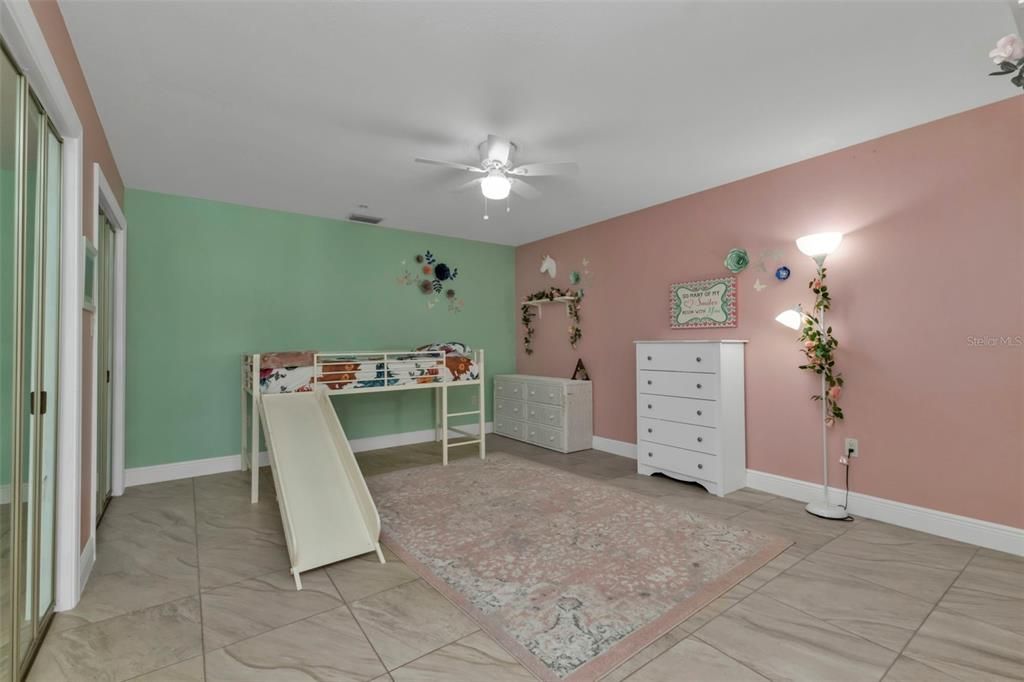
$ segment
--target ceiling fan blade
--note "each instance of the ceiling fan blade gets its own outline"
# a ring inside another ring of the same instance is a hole
[[[541,163],[525,164],[507,171],[513,175],[530,176],[572,175],[577,174],[579,169],[577,164],[572,162],[566,162],[562,163]]]
[[[469,181],[451,189],[452,192],[459,192],[464,191],[473,187],[477,187],[482,183],[482,178],[476,178]]]
[[[509,178],[512,180],[511,191],[526,199],[538,199],[542,193],[524,181],[518,178]]]
[[[418,157],[414,159],[415,162],[442,166],[454,168],[464,171],[470,172],[483,173],[487,172],[484,169],[461,163],[428,159]]]

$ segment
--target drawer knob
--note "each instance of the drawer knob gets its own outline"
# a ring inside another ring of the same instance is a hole
[[[549,420],[553,420],[555,419],[555,415],[549,415],[548,418]]]
[[[696,362],[700,363],[702,360],[703,359],[699,356],[696,357]]]
[[[647,379],[647,384],[650,385],[652,385],[653,381],[649,379],[648,381]]]
[[[652,452],[648,452],[648,457],[653,457],[653,453]]]
[[[703,465],[702,463],[698,463],[698,469],[703,469]]]
[[[697,438],[697,442],[699,443],[703,442],[703,438],[699,436]]]
[[[651,361],[652,360],[652,356],[648,355],[647,358],[648,361]]]
[[[653,433],[653,428],[648,428],[648,434]]]
[[[702,416],[702,410],[697,410],[696,414],[698,415],[696,416]]]
[[[699,383],[695,385],[697,389],[701,389],[702,388],[702,384]]]

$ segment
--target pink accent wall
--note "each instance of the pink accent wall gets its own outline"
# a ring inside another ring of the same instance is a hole
[[[582,311],[583,339],[575,351],[568,346],[566,315],[550,307],[536,324],[535,355],[526,356],[520,339],[516,368],[523,373],[569,376],[578,357],[583,359],[594,381],[595,435],[635,443],[634,339],[748,339],[746,362],[748,468],[814,482],[821,482],[820,407],[808,397],[817,390],[818,378],[796,368],[801,359],[795,333],[773,321],[777,313],[797,303],[813,304],[807,285],[815,265],[794,247],[795,237],[825,230],[842,230],[846,239],[827,263],[833,306],[829,319],[839,340],[838,365],[848,381],[841,403],[848,417],[830,432],[830,481],[841,484],[843,469],[836,461],[846,436],[858,437],[862,455],[851,470],[851,488],[860,493],[1024,528],[1024,346],[971,346],[970,337],[1024,336],[1024,96],[1017,97],[520,247],[517,251],[517,297],[553,285],[566,287],[568,273],[590,259]],[[732,247],[746,247],[754,263],[739,276],[739,328],[711,330],[669,329],[669,284],[729,274],[721,262]],[[785,255],[760,272],[755,262],[765,249],[781,249]],[[541,259],[549,253],[559,263],[557,280],[539,272]],[[772,271],[783,263],[793,270],[788,282],[776,282]],[[758,276],[769,287],[757,293],[752,286]],[[681,150],[682,163],[700,163]]]
[[[124,186],[83,72],[58,4],[55,0],[29,0],[34,13],[83,127],[83,234],[94,240],[93,229],[97,209],[93,197],[93,163],[99,163],[119,203],[123,206]],[[92,447],[93,394],[94,390],[92,378],[93,339],[90,331],[93,325],[92,314],[82,310],[83,320],[82,355],[83,360],[82,392],[82,497],[80,543],[83,549],[92,533],[91,520],[93,456]]]

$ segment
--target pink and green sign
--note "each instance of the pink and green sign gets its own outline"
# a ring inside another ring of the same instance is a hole
[[[703,328],[736,327],[738,323],[736,277],[725,277],[712,279],[672,284],[670,288],[671,294],[671,318],[670,323],[672,328]]]

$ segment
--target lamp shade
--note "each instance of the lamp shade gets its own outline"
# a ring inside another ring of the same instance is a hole
[[[800,329],[803,319],[803,312],[796,308],[792,308],[784,311],[777,315],[775,319],[778,322],[792,329],[796,330]]]
[[[843,236],[841,232],[824,232],[804,236],[797,239],[796,244],[799,250],[806,255],[815,258],[824,257],[834,252],[841,243]]]
[[[502,200],[509,196],[511,186],[511,182],[501,171],[493,170],[481,180],[481,187],[482,193],[487,199],[496,200]]]

